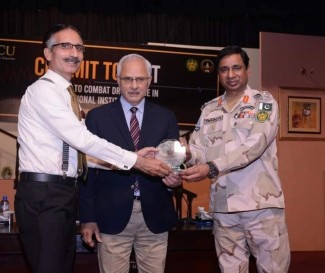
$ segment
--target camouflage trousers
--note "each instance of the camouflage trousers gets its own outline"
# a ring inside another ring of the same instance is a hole
[[[288,272],[291,259],[288,235],[285,219],[284,209],[273,208],[265,209],[252,211],[232,213],[213,213],[214,223],[213,231],[215,239],[215,245],[221,272],[226,273],[249,273],[249,258],[251,254],[256,258],[256,265],[259,273],[284,273]]]

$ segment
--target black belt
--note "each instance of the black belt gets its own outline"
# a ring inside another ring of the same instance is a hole
[[[44,182],[61,184],[76,185],[77,179],[78,178],[70,177],[66,177],[59,175],[55,175],[42,173],[26,172],[21,172],[19,176],[19,181],[22,182]]]
[[[139,200],[140,202],[141,198],[140,196],[139,196],[134,196],[134,200]]]

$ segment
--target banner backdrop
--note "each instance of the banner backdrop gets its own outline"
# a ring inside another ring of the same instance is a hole
[[[147,98],[156,103],[167,107],[173,110],[181,127],[192,126],[197,122],[200,114],[200,109],[203,104],[217,96],[217,74],[215,70],[215,59],[217,51],[172,48],[153,46],[112,44],[85,42],[86,49],[84,59],[79,70],[72,80],[79,102],[86,113],[94,107],[114,101],[119,97],[120,93],[116,80],[116,70],[118,61],[125,55],[131,53],[137,53],[142,55],[152,63],[152,83],[147,93]],[[0,38],[0,121],[17,122],[17,117],[20,100],[28,86],[44,74],[48,68],[43,53],[41,41],[36,41]],[[156,121],[159,122],[159,116]]]

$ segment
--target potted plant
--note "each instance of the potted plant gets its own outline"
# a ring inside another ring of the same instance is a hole
[[[4,179],[10,179],[12,177],[13,173],[13,169],[9,166],[4,166],[1,171],[1,177]]]

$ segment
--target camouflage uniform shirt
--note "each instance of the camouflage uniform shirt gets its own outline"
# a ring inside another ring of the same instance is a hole
[[[268,208],[284,208],[284,198],[280,180],[278,176],[278,167],[276,137],[279,123],[278,104],[269,92],[253,90],[248,85],[240,100],[232,109],[228,109],[225,100],[225,94],[206,103],[202,108],[202,113],[189,142],[193,156],[187,164],[192,165],[212,161],[216,164],[220,172],[217,178],[211,181],[210,206],[210,212],[232,212],[247,211]]]

